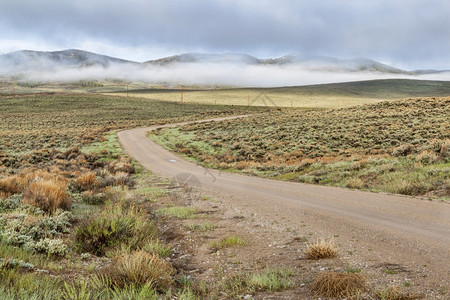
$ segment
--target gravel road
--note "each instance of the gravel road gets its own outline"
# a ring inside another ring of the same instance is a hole
[[[369,265],[384,263],[393,263],[401,265],[416,274],[421,273],[427,283],[424,287],[448,286],[450,275],[450,205],[446,203],[390,194],[365,192],[331,187],[279,181],[207,169],[170,152],[147,138],[146,133],[157,128],[178,126],[186,123],[181,123],[128,130],[118,133],[119,140],[126,153],[146,168],[163,177],[172,178],[180,174],[189,174],[198,179],[205,194],[221,198],[233,207],[252,212],[259,217],[274,220],[283,220],[292,226],[307,226],[324,237],[339,236],[339,243],[357,249],[357,255],[352,258],[360,262],[365,261]],[[198,121],[203,122],[219,121],[237,117],[229,117]]]

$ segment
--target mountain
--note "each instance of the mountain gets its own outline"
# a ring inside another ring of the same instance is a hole
[[[155,60],[147,61],[146,64],[161,65],[166,65],[178,63],[230,63],[234,64],[238,63],[253,64],[257,64],[261,61],[259,59],[249,55],[243,54],[212,54],[190,53],[185,53],[187,54],[176,55]]]
[[[293,54],[277,58],[261,59],[245,54],[209,54],[188,53],[167,57],[155,60],[147,61],[146,64],[163,66],[188,63],[221,63],[234,64],[261,65],[295,66],[310,71],[335,72],[378,72],[398,74],[411,74],[409,72],[384,64],[368,59],[360,58],[343,60],[334,58],[318,56],[303,56]]]
[[[20,72],[32,70],[47,70],[62,67],[75,67],[80,68],[94,66],[108,67],[112,64],[137,64],[133,62],[121,59],[76,49],[69,49],[69,50],[49,52],[24,50],[1,55],[0,56],[0,68],[4,70],[10,70],[16,72]]]
[[[340,72],[378,72],[400,74],[410,74],[410,72],[400,69],[368,59],[363,58],[347,59],[341,59],[319,56],[304,56],[292,54],[278,58],[261,60],[261,64],[274,65],[295,65],[311,71]]]

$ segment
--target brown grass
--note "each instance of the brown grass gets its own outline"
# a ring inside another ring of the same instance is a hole
[[[138,250],[130,253],[126,252],[120,255],[113,266],[108,269],[108,275],[117,286],[123,286],[132,284],[137,286],[144,285],[152,285],[157,289],[163,291],[168,288],[172,281],[172,277],[175,273],[175,271],[170,264],[162,259],[156,254],[152,254],[142,250]]]
[[[337,250],[335,245],[333,241],[331,240],[327,241],[324,239],[319,239],[314,243],[312,243],[308,244],[305,253],[307,258],[310,259],[315,259],[332,258],[336,256],[337,254]]]
[[[12,175],[6,178],[0,179],[0,192],[2,192],[6,195],[18,194],[23,192],[30,183],[30,182],[40,180],[42,179],[49,180],[56,178],[54,177],[59,175],[57,172],[51,173],[42,170],[28,169],[23,169],[20,174]],[[61,177],[59,180],[63,180]]]
[[[32,205],[39,208],[48,213],[51,213],[57,209],[70,209],[72,203],[70,198],[66,191],[67,186],[66,182],[56,179],[50,180],[41,180],[32,182],[24,192],[23,203]]]
[[[98,182],[96,178],[95,173],[91,172],[83,174],[81,174],[76,180],[76,185],[79,190],[84,191],[92,189],[96,187]]]
[[[364,291],[365,287],[365,277],[358,273],[342,273],[329,271],[325,271],[318,274],[315,278],[312,284],[312,290],[316,292],[319,295],[325,297],[338,297],[340,298],[345,297],[349,298],[350,297],[356,296]]]
[[[28,183],[28,179],[26,176],[22,175],[14,175],[3,179],[0,179],[0,191],[1,191],[6,195],[16,194],[21,193]]]

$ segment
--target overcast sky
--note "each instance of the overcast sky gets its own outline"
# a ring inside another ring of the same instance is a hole
[[[174,0],[0,0],[0,54],[23,49],[51,51],[76,48],[132,60],[143,61],[186,52],[221,53],[247,53],[261,58],[274,57],[292,53],[329,56],[340,58],[366,57],[407,69],[431,68],[440,69],[450,69],[450,0],[313,0],[192,0],[188,1]]]

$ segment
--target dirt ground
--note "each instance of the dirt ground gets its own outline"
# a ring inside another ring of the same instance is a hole
[[[359,299],[375,299],[375,293],[392,286],[399,287],[404,295],[417,296],[403,299],[448,299],[448,279],[436,277],[425,263],[412,260],[408,263],[400,263],[389,255],[389,251],[379,252],[376,244],[371,249],[358,239],[358,232],[349,239],[345,236],[337,235],[330,236],[310,225],[307,215],[301,226],[292,226],[288,219],[281,216],[275,219],[244,208],[232,207],[220,197],[211,197],[204,192],[181,189],[172,190],[170,194],[159,199],[155,207],[172,206],[188,206],[195,207],[197,212],[193,218],[183,219],[165,216],[162,230],[167,241],[172,244],[174,251],[170,259],[180,272],[187,274],[197,283],[203,281],[211,289],[217,286],[217,282],[226,277],[244,272],[253,273],[270,268],[289,268],[295,273],[290,279],[295,283],[293,287],[279,292],[258,292],[249,294],[229,295],[223,292],[218,292],[219,298],[258,299],[321,299],[311,289],[311,284],[317,274],[324,271],[347,272],[353,270],[361,271],[367,281],[366,291]],[[320,238],[332,238],[339,249],[337,258],[316,260],[307,259],[304,252],[308,244]],[[217,251],[211,248],[211,242],[230,235],[242,237],[247,245],[221,249]],[[200,225],[205,223],[213,224],[216,228],[206,231],[193,230],[193,224]],[[399,244],[395,252],[403,246]]]

